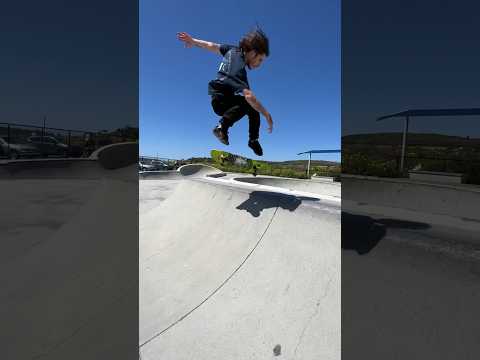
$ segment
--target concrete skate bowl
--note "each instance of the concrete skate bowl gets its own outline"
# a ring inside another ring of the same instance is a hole
[[[90,159],[97,160],[104,168],[109,169],[114,169],[126,167],[138,162],[138,142],[125,142],[105,146],[95,151],[90,155]]]
[[[171,195],[180,182],[186,180],[217,177],[225,176],[226,174],[217,169],[206,165],[196,164],[188,164],[190,165],[185,165],[174,171],[148,171],[139,173],[139,178],[141,181],[139,185],[139,216],[143,216],[145,212],[149,211]]]
[[[36,159],[32,160],[20,160],[10,161],[4,164],[0,165],[0,178],[4,180],[33,179],[85,179],[98,179],[113,174],[103,167],[97,160],[87,159]]]
[[[139,173],[140,179],[151,180],[157,180],[180,179],[186,177],[190,177],[194,178],[199,177],[222,177],[226,175],[226,174],[216,168],[207,165],[199,164],[188,164],[181,166],[178,170],[164,171],[144,171]]]
[[[139,178],[142,180],[168,180],[181,179],[183,176],[180,172],[176,170],[171,170],[173,171],[147,171],[139,172]]]
[[[180,167],[178,170],[183,176],[196,177],[221,177],[226,175],[222,171],[214,167],[208,165],[200,164],[188,164]]]
[[[238,177],[234,178],[234,181],[245,183],[278,187],[290,190],[304,191],[319,194],[332,196],[340,198],[341,196],[341,187],[340,183],[336,182],[316,180],[306,180],[289,178],[273,177],[265,177],[260,176],[256,177]]]
[[[3,350],[5,359],[78,359],[109,358],[113,351],[128,352],[128,341],[124,340],[125,318],[119,317],[118,313],[126,313],[136,304],[128,303],[127,299],[136,298],[137,286],[136,264],[132,263],[132,253],[137,249],[138,227],[132,227],[132,210],[138,207],[138,181],[136,159],[133,164],[114,169],[93,159],[12,160],[0,166],[0,190],[5,207],[1,217],[4,228],[0,250],[0,298],[4,306],[1,315],[3,325],[0,334],[6,345]],[[111,336],[103,337],[107,331],[111,332],[112,324],[118,324],[118,339],[113,341]],[[125,155],[123,146],[118,144],[121,156]],[[121,241],[126,238],[132,241]],[[135,148],[127,145],[130,150]]]
[[[133,166],[138,160],[138,144],[129,142],[109,145],[96,150],[89,158],[32,159],[8,161],[0,165],[0,179],[79,179],[77,180],[100,179],[106,177],[113,177],[117,178],[126,176],[133,180],[132,174],[135,174],[131,170]]]
[[[301,197],[266,191],[257,191],[202,179],[182,181],[171,196],[140,219],[140,286],[139,300],[140,320],[139,329],[141,358],[145,360],[156,359],[272,359],[274,350],[285,358],[312,359],[340,359],[340,201],[327,203],[316,198]]]

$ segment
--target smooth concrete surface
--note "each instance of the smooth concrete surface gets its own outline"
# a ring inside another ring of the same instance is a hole
[[[468,230],[437,225],[433,226],[419,218],[407,221],[395,219],[382,214],[368,216],[348,213],[342,200],[342,359],[435,359],[440,360],[461,359],[472,360],[477,359],[480,352],[478,310],[480,299],[480,231]]]
[[[269,359],[280,353],[279,358],[292,359],[340,359],[340,202],[338,198],[284,193],[260,185],[253,188],[229,179],[201,177],[188,178],[162,186],[160,181],[140,181],[140,196],[150,201],[145,207],[141,201],[140,232],[140,359]],[[150,192],[160,194],[156,207]],[[210,169],[199,169],[199,173],[210,173]]]
[[[311,180],[318,181],[316,180],[321,181],[332,182],[336,181],[336,179],[335,177],[323,176],[312,175],[311,178]]]
[[[314,180],[286,178],[269,176],[244,177],[236,177],[234,180],[241,182],[285,188],[286,189],[304,191],[327,195],[334,196],[340,198],[341,196],[341,183],[330,181],[324,181],[317,179]]]
[[[413,180],[420,181],[430,182],[435,183],[460,184],[462,183],[462,173],[441,173],[437,172],[419,171],[409,171],[409,178]]]
[[[141,219],[144,214],[145,213],[159,206],[159,203],[165,200],[172,195],[177,185],[181,183],[182,178],[174,178],[154,179],[149,178],[145,179],[142,179],[139,184],[139,218]]]
[[[137,320],[117,315],[131,313],[130,309],[137,306],[137,274],[132,269],[132,251],[136,245],[119,239],[137,239],[139,228],[131,226],[132,211],[136,213],[136,208],[127,207],[126,204],[136,205],[138,201],[136,165],[109,170],[94,160],[48,160],[9,162],[1,166],[6,177],[0,176],[0,192],[5,206],[1,207],[0,226],[2,230],[0,272],[1,330],[2,348],[0,358],[5,359],[78,359],[111,358],[119,353],[127,356],[134,347],[125,329]],[[139,356],[136,350],[129,358]]]
[[[106,174],[107,172],[96,160],[86,159],[34,159],[36,160],[29,159],[27,160],[18,160],[5,162],[0,167],[0,179],[10,180],[27,179],[99,179],[100,174]]]
[[[310,222],[316,216],[302,216],[306,207],[312,210],[323,201],[305,200],[292,213],[284,204],[274,216],[268,206],[260,212],[254,208],[262,202],[256,195],[251,203],[253,226],[266,226],[262,216],[268,216],[272,221],[260,242],[253,244],[242,237],[230,251],[228,241],[215,232],[220,230],[226,233],[243,234],[233,219],[243,222],[246,218],[236,213],[223,215],[217,208],[203,207],[197,204],[189,205],[195,209],[194,224],[204,225],[208,213],[228,222],[218,230],[213,223],[197,235],[196,228],[188,225],[187,215],[180,208],[171,223],[184,219],[180,227],[183,234],[192,236],[186,244],[172,241],[171,233],[167,230],[169,242],[149,240],[140,265],[144,294],[141,300],[151,312],[158,314],[156,326],[151,319],[144,320],[145,327],[140,329],[142,359],[274,359],[280,351],[279,359],[317,359],[330,358],[322,352],[330,344],[323,333],[324,315],[322,301],[306,301],[307,284],[312,285],[311,291],[320,294],[322,285],[327,300],[331,295],[324,276],[316,274],[322,284],[315,283],[308,277],[323,266],[309,264],[310,272],[302,266],[317,261],[314,252],[322,260],[322,252],[301,239],[309,237]],[[447,215],[442,215],[443,224],[431,225],[432,214],[418,212],[414,209],[391,208],[357,203],[353,210],[346,201],[342,216],[342,239],[343,359],[355,359],[360,354],[368,354],[371,359],[435,358],[440,359],[476,359],[480,349],[478,344],[479,324],[474,316],[480,297],[480,231],[448,227]],[[243,174],[228,174],[222,179],[195,179],[196,194],[209,191],[201,201],[206,204],[216,201],[227,205],[231,200],[236,208],[251,193],[257,191],[280,192],[280,188],[234,181]],[[144,221],[155,221],[158,229],[167,228],[159,219],[172,219],[168,203],[183,199],[180,204],[194,203],[188,196],[177,198],[182,191],[188,193],[186,182],[176,181],[160,190],[159,185],[147,182],[139,183],[148,196],[150,185],[160,196],[156,207],[154,195],[149,200]],[[231,259],[230,252],[234,254],[247,253],[237,266],[224,270],[223,258]],[[183,262],[177,264],[170,256],[170,251],[182,253]],[[295,241],[294,248],[285,246],[287,236]],[[203,292],[192,299],[188,288]],[[166,265],[164,269],[154,259],[160,257]],[[300,326],[301,318],[306,319],[309,310],[312,317]],[[406,187],[409,182],[390,181]],[[319,234],[324,229],[322,220],[319,225]],[[369,215],[361,212],[366,209],[373,210]],[[177,273],[182,281],[173,282]],[[290,235],[291,229],[298,229],[295,235]],[[296,192],[282,191],[285,196]],[[200,259],[204,259],[206,274]],[[202,253],[204,246],[209,256]]]
[[[479,188],[474,186],[438,184],[431,184],[404,179],[388,179],[359,176],[342,176],[342,359],[435,359],[439,360],[460,359],[477,359],[480,352],[480,324],[476,316],[480,301],[480,228],[478,220]]]
[[[344,310],[342,317],[343,325],[342,342],[343,346],[342,357],[346,359],[356,359],[361,354],[368,354],[371,359],[433,358],[446,360],[451,358],[476,359],[480,349],[477,336],[480,332],[480,325],[474,316],[480,297],[480,233],[475,221],[469,221],[472,227],[451,227],[450,218],[453,214],[434,216],[439,221],[433,226],[431,213],[421,213],[416,209],[390,208],[388,202],[383,206],[358,203],[352,214],[349,202],[342,201],[342,295]],[[265,283],[258,279],[259,286],[256,291],[247,292],[236,286],[232,277],[229,281],[197,308],[150,342],[161,341],[152,351],[148,344],[142,348],[142,355],[146,358],[161,359],[158,354],[172,355],[177,343],[177,335],[187,338],[196,330],[201,335],[205,323],[208,329],[205,336],[200,335],[196,343],[185,342],[187,355],[178,358],[201,358],[211,348],[223,351],[219,357],[216,351],[207,355],[211,358],[225,358],[229,359],[258,358],[257,349],[263,350],[262,346],[273,341],[269,338],[252,347],[249,343],[235,344],[235,340],[244,341],[251,333],[231,318],[221,318],[228,309],[215,316],[210,315],[216,305],[227,306],[232,299],[245,294],[257,299],[256,309],[266,310],[268,304],[262,307]],[[240,309],[241,318],[248,318],[256,336],[265,339],[262,330],[263,322],[254,316],[248,317],[251,307],[241,304],[242,296],[234,309]],[[324,357],[303,353],[299,357],[285,352],[280,341],[270,353],[262,353],[263,358],[274,358],[275,349],[282,349],[282,356],[291,359],[315,359]],[[225,337],[210,330],[211,324],[229,329]],[[272,187],[252,184],[250,192],[260,188],[275,191]],[[409,186],[410,181],[389,181],[384,182]],[[227,174],[224,180],[231,180],[242,175]],[[450,191],[458,188],[449,186],[433,186]],[[476,192],[473,187],[463,186],[466,191]],[[269,263],[265,262],[260,265],[262,269],[269,268]],[[372,210],[371,214],[362,213],[365,209]],[[245,355],[249,349],[253,352],[249,355]],[[258,254],[258,247],[253,254]],[[240,331],[240,338],[235,330]]]
[[[386,208],[392,208],[415,211],[434,216],[450,216],[464,221],[476,223],[480,223],[480,213],[479,209],[480,199],[480,187],[471,185],[434,184],[403,179],[388,179],[360,176],[348,176],[342,175],[342,181],[343,187],[342,200],[354,203],[367,209],[370,206],[382,206]]]

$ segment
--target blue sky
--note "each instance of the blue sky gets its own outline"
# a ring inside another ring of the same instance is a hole
[[[6,2],[2,8],[2,20],[0,24],[0,41],[2,45],[0,64],[2,71],[0,90],[2,105],[0,109],[0,121],[41,126],[45,115],[47,127],[90,131],[111,130],[127,126],[137,126],[138,102],[138,33],[137,8],[135,2],[83,1],[74,5],[70,2],[49,0],[29,3],[27,7],[25,2]]]
[[[343,135],[361,133],[402,131],[404,119],[400,118],[377,122],[378,117],[411,109],[430,109],[473,108],[479,107],[478,86],[480,79],[478,68],[480,61],[480,48],[478,44],[480,3],[471,1],[463,2],[441,2],[432,0],[414,1],[349,1],[342,15],[343,54],[342,93],[342,130]],[[440,134],[479,137],[478,117],[473,116],[457,117],[412,117],[409,132]]]
[[[270,38],[270,56],[259,69],[248,71],[250,86],[259,99],[272,115],[274,123],[274,131],[269,135],[266,130],[266,123],[262,117],[260,140],[264,150],[263,160],[283,160],[302,159],[297,153],[313,149],[340,149],[340,2],[331,0],[290,2],[282,1],[182,1],[168,2],[152,0],[141,0],[140,6],[140,150],[142,155],[155,155],[168,158],[188,158],[194,156],[209,156],[211,149],[219,149],[257,159],[247,144],[248,138],[248,119],[243,117],[230,131],[230,146],[222,145],[210,132],[219,120],[211,108],[207,87],[208,82],[215,77],[221,57],[200,48],[187,49],[175,38],[178,31],[188,32],[195,38],[221,43],[237,44],[239,39],[258,23]],[[314,155],[318,159],[339,161],[339,154]]]

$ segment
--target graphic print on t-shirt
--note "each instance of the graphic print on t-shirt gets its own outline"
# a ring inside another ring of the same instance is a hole
[[[221,63],[218,71],[227,74],[229,73],[231,61],[231,52],[229,51],[224,57]]]
[[[222,93],[226,93],[224,92],[235,94],[242,93],[243,90],[249,88],[245,66],[246,66],[244,55],[239,47],[228,45],[220,45],[220,53],[224,56],[218,70],[217,78],[209,83],[209,94]]]

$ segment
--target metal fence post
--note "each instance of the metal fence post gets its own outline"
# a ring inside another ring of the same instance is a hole
[[[307,178],[311,177],[309,175],[310,171],[311,159],[311,151],[309,154],[308,166],[307,167]]]
[[[400,167],[400,172],[403,173],[404,167],[404,162],[406,151],[407,138],[409,123],[409,116],[407,115],[405,120],[405,124],[404,129],[402,143],[402,151]]]

